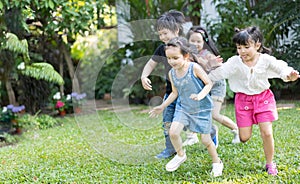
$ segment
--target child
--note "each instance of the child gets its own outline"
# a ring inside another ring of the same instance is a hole
[[[215,146],[211,139],[210,133],[212,124],[211,113],[213,104],[210,96],[208,95],[212,87],[212,83],[205,72],[198,64],[189,61],[191,55],[194,60],[198,60],[196,56],[192,55],[190,45],[185,37],[178,37],[170,40],[165,49],[168,62],[172,67],[169,73],[169,77],[172,85],[172,91],[166,100],[159,106],[154,107],[149,113],[151,117],[155,116],[162,112],[165,108],[179,97],[181,103],[177,103],[172,124],[171,125],[169,133],[172,143],[177,153],[177,155],[171,160],[170,160],[166,166],[167,171],[174,171],[187,159],[186,154],[182,147],[181,132],[185,127],[194,132],[200,133],[202,142],[206,147],[212,159],[213,165],[212,173],[214,177],[222,175],[223,164],[218,156]]]
[[[159,39],[164,43],[159,46],[150,60],[148,61],[143,70],[141,78],[142,85],[145,90],[152,90],[151,82],[148,77],[151,73],[156,67],[159,62],[164,64],[166,74],[171,68],[167,61],[165,53],[165,44],[169,42],[169,40],[182,34],[183,30],[182,25],[185,21],[185,16],[180,12],[175,10],[171,10],[166,12],[157,19],[156,26],[159,35]],[[172,121],[176,103],[175,101],[167,107],[163,113],[163,124],[165,139],[165,144],[166,148],[160,153],[155,157],[159,159],[164,158],[168,158],[176,153],[174,148],[170,140],[169,135],[169,131],[170,125]],[[164,99],[166,99],[171,92],[171,85],[167,75],[166,76],[166,93]]]
[[[188,32],[187,37],[190,43],[195,45],[199,52],[198,56],[200,63],[199,63],[203,68],[208,73],[213,69],[218,67],[222,65],[223,59],[219,57],[219,52],[212,40],[209,37],[207,31],[203,28],[199,26],[192,26]],[[238,128],[236,124],[232,120],[226,116],[220,114],[221,107],[223,102],[226,95],[226,84],[225,79],[221,79],[223,80],[216,81],[213,86],[210,93],[213,100],[214,106],[212,116],[214,120],[229,128],[233,132],[234,136],[232,143],[240,143],[238,132]],[[191,140],[187,139],[184,143],[184,145],[190,145]],[[196,134],[190,133],[188,137],[197,136]]]
[[[151,73],[156,67],[158,63],[164,64],[166,76],[166,92],[164,97],[164,101],[172,91],[171,84],[167,75],[171,67],[168,63],[165,53],[165,44],[169,42],[169,40],[173,38],[183,34],[182,24],[185,23],[185,19],[184,15],[180,12],[175,10],[171,10],[166,12],[157,19],[156,26],[159,35],[159,39],[163,42],[155,51],[152,57],[146,64],[144,68],[142,73],[141,78],[142,85],[145,90],[152,90],[151,82],[148,77]],[[165,144],[166,148],[160,153],[155,157],[159,159],[165,158],[169,158],[176,153],[174,148],[170,140],[169,135],[169,129],[172,122],[176,104],[176,100],[164,110],[163,115],[163,124],[165,139]],[[213,137],[217,137],[217,135],[213,135]]]
[[[210,80],[216,81],[227,78],[232,91],[236,93],[235,100],[235,107],[236,119],[239,130],[239,135],[242,142],[248,141],[251,137],[253,124],[258,124],[263,142],[263,146],[266,159],[266,169],[269,175],[277,175],[278,171],[276,165],[273,161],[274,153],[274,142],[272,130],[272,122],[278,119],[275,98],[270,88],[269,78],[280,78],[287,82],[288,81],[296,81],[299,77],[299,72],[288,66],[286,62],[278,60],[274,57],[269,55],[269,50],[263,46],[263,37],[260,31],[257,27],[248,27],[242,30],[236,30],[237,32],[233,37],[233,41],[236,45],[238,55],[228,59],[228,61],[221,66],[209,73]]]

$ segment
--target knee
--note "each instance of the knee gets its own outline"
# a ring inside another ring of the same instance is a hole
[[[169,131],[169,134],[170,138],[174,139],[172,138],[177,138],[181,135],[179,134],[175,131],[174,132],[171,128]]]
[[[272,132],[268,131],[262,131],[261,133],[261,137],[264,139],[272,138],[273,136]]]
[[[241,136],[240,134],[239,138],[240,136],[240,141],[243,143],[247,142],[251,137],[251,135],[249,136]]]
[[[210,137],[211,136],[207,136],[203,137],[202,135],[201,140],[202,144],[207,147],[211,144],[209,143],[213,143]]]
[[[219,113],[215,112],[212,114],[212,118],[216,121],[220,123],[222,123],[223,119],[223,116]]]

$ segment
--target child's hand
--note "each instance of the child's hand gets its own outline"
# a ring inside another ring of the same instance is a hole
[[[216,56],[215,60],[219,63],[222,63],[223,62],[223,58],[219,55],[220,56]]]
[[[294,81],[298,79],[299,77],[300,79],[299,72],[297,70],[293,70],[287,77],[288,80],[290,81]]]
[[[162,112],[164,109],[161,105],[159,106],[157,106],[152,109],[149,113],[149,114],[151,118],[156,117],[161,113],[162,113]]]
[[[149,78],[145,77],[144,76],[141,80],[143,88],[146,90],[152,90],[151,80]]]
[[[198,101],[202,99],[199,94],[191,94],[190,97],[192,99]]]

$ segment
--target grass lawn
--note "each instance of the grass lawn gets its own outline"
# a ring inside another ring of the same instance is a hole
[[[24,132],[17,144],[0,148],[0,183],[231,183],[300,183],[300,148],[299,144],[300,138],[299,134],[300,128],[300,104],[296,102],[296,107],[291,109],[279,109],[279,121],[274,122],[273,127],[276,153],[274,159],[278,166],[279,175],[275,177],[269,175],[264,171],[265,159],[258,127],[254,125],[252,138],[246,144],[231,145],[232,135],[228,129],[218,123],[220,145],[218,149],[219,154],[224,163],[223,176],[215,178],[210,176],[211,166],[211,160],[206,150],[199,144],[187,147],[187,161],[181,165],[177,171],[170,173],[165,170],[165,166],[169,159],[163,160],[157,160],[153,157],[164,148],[164,139],[161,126],[161,118],[150,119],[146,113],[149,108],[145,106],[139,106],[129,111],[100,111],[86,115],[72,117],[60,118],[62,125],[51,129]],[[228,103],[222,113],[232,118],[234,117],[233,105]]]

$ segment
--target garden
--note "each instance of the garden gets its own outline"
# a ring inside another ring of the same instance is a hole
[[[271,87],[278,103],[279,119],[273,126],[275,142],[275,159],[280,174],[276,177],[268,176],[264,170],[264,154],[258,128],[254,126],[253,137],[246,144],[230,145],[231,135],[227,129],[218,124],[220,145],[218,151],[225,165],[223,176],[215,178],[210,176],[211,163],[206,150],[198,144],[186,148],[188,159],[176,172],[168,173],[164,168],[169,159],[157,160],[153,157],[164,148],[161,117],[149,118],[148,113],[151,108],[162,101],[165,90],[164,67],[159,65],[149,77],[152,81],[153,91],[144,91],[140,79],[143,68],[160,42],[155,29],[155,21],[162,13],[171,9],[181,10],[191,24],[205,27],[216,44],[225,62],[228,58],[236,53],[236,49],[231,40],[235,27],[241,28],[255,24],[263,31],[265,45],[272,49],[272,55],[285,61],[300,72],[300,23],[299,2],[287,0],[278,3],[274,0],[260,1],[237,0],[229,1],[212,1],[209,7],[213,7],[215,16],[211,16],[206,1],[198,0],[189,1],[179,0],[172,1],[166,0],[149,1],[131,0],[127,1],[97,0],[44,0],[36,1],[2,0],[0,4],[0,183],[260,183],[300,183],[299,133],[300,88],[299,81],[285,83],[280,79],[270,79]],[[234,119],[234,94],[228,87],[223,113]]]

